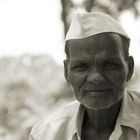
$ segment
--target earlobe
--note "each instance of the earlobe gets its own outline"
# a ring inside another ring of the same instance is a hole
[[[128,69],[127,80],[128,82],[131,78],[134,70],[134,61],[132,56],[129,56],[128,61]]]
[[[69,84],[68,73],[68,64],[67,60],[65,60],[63,61],[64,65],[64,74],[65,78]]]

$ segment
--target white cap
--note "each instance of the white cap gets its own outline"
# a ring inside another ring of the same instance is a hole
[[[65,41],[73,39],[80,39],[92,36],[98,34],[102,33],[111,32],[119,34],[125,37],[129,40],[131,40],[130,39],[122,27],[119,22],[110,16],[106,14],[99,12],[95,12],[91,13],[77,14],[72,21],[72,22],[66,36]]]

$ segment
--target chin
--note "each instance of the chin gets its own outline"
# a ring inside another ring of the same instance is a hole
[[[87,109],[94,110],[102,110],[107,109],[111,107],[117,103],[118,101],[114,102],[107,102],[109,103],[105,102],[97,102],[93,103],[92,101],[92,103],[88,102],[81,102],[81,104],[83,104]]]
[[[94,110],[102,110],[110,108],[110,107],[114,105],[102,106],[96,106],[84,105],[87,109]]]

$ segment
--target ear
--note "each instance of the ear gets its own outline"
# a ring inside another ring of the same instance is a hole
[[[65,60],[63,61],[64,65],[64,74],[65,78],[69,84],[68,71],[68,60]]]
[[[134,61],[132,56],[129,56],[128,59],[128,69],[127,80],[128,82],[131,78],[133,73],[134,67]]]

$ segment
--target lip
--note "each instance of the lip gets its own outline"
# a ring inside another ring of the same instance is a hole
[[[98,92],[100,91],[96,92],[98,91],[94,92],[88,92],[88,96],[89,95],[93,97],[99,97],[105,95],[105,92],[100,92],[102,91]]]
[[[86,94],[91,96],[94,97],[98,97],[106,95],[106,93],[110,91],[109,87],[108,89],[104,89],[96,90],[86,90],[85,92]]]

